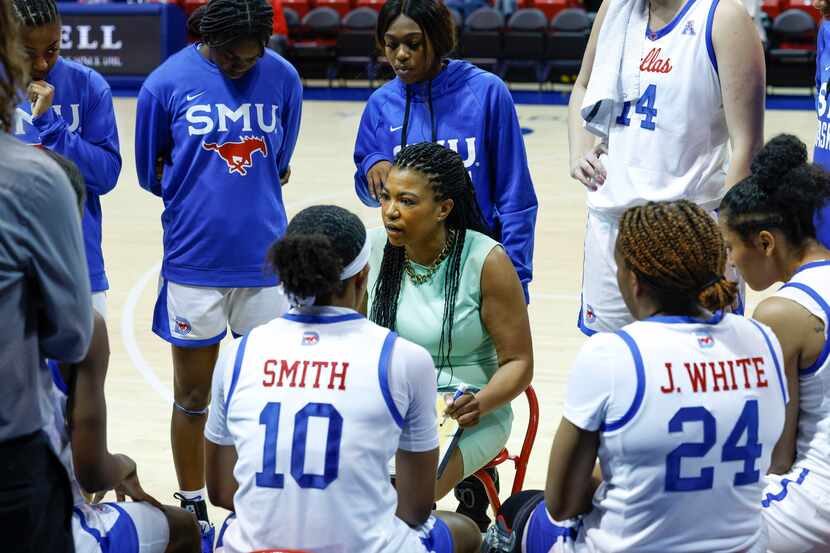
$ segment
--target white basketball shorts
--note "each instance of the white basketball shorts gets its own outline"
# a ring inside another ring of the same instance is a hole
[[[165,553],[169,540],[169,525],[163,512],[147,503],[137,502],[123,502],[121,503],[84,504],[73,509],[72,528],[76,553]]]
[[[784,475],[766,475],[766,486],[762,499],[762,511],[769,535],[768,553],[814,553],[830,551],[830,482],[807,468],[797,468]]]
[[[286,298],[278,286],[255,288],[212,288],[179,284],[160,278],[158,295],[153,318],[153,331],[159,336],[172,344],[183,347],[202,347],[219,343],[226,336],[228,326],[236,337],[246,334],[255,327],[282,315],[289,307]]]

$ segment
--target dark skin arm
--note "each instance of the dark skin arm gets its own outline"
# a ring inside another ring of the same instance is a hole
[[[435,480],[438,462],[438,448],[430,451],[417,453],[398,450],[396,456],[396,479],[395,484],[398,496],[398,506],[396,515],[411,527],[416,527],[424,523],[430,515],[435,498]]]
[[[126,495],[136,501],[147,501],[160,508],[159,502],[144,492],[138,479],[135,462],[124,454],[113,454],[108,451],[106,405],[104,388],[109,358],[108,336],[105,321],[99,314],[95,313],[93,336],[89,351],[84,359],[75,366],[75,384],[72,396],[70,419],[72,424],[71,437],[74,467],[79,481],[83,489],[97,491],[96,500],[100,500],[108,490],[115,489],[118,501],[123,501]],[[65,379],[70,371],[66,367],[62,367]]]
[[[233,498],[238,488],[238,482],[234,479],[233,471],[237,461],[237,453],[234,446],[224,446],[205,440],[206,483],[210,500],[213,505],[234,511]]]
[[[477,394],[467,393],[447,407],[446,414],[458,421],[459,427],[477,426],[480,417],[508,403],[523,392],[531,383],[533,376],[533,350],[528,315],[524,294],[513,264],[500,246],[490,252],[483,266],[481,280],[481,318],[494,343],[499,358],[499,367],[488,384]]]
[[[592,507],[592,498],[602,479],[596,462],[599,443],[599,432],[592,432],[581,429],[565,418],[562,418],[552,448],[549,462],[545,493],[546,509],[555,520],[562,521],[590,511]]]

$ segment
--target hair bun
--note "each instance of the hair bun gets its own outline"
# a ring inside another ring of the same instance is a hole
[[[751,164],[751,171],[761,191],[771,196],[779,187],[785,184],[787,174],[796,169],[807,164],[808,156],[806,145],[796,136],[789,134],[780,134],[769,141],[756,155]]]

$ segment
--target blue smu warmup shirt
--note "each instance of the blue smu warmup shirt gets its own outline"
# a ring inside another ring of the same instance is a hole
[[[825,21],[821,25],[818,37],[816,67],[816,87],[818,91],[816,98],[816,109],[818,120],[818,129],[814,152],[814,161],[830,172],[830,98],[828,98],[828,81],[830,81],[830,32],[830,22]],[[818,238],[826,247],[830,247],[830,205],[826,205],[816,216],[816,227]]]
[[[31,113],[32,106],[28,100],[18,105],[13,135],[25,143],[41,146],[60,154],[71,160],[77,165],[85,180],[87,196],[82,222],[87,262],[92,293],[109,289],[102,251],[102,214],[100,196],[110,192],[116,185],[122,167],[117,130],[110,87],[101,75],[93,70],[73,61],[59,58],[45,80],[55,88],[52,108],[33,120]]]
[[[136,159],[138,179],[141,186],[163,199],[164,257],[161,274],[166,280],[182,284],[213,287],[256,287],[276,285],[276,278],[265,267],[266,249],[284,233],[287,222],[281,191],[280,176],[286,174],[299,132],[302,97],[302,86],[297,72],[286,60],[269,50],[245,76],[237,80],[227,78],[192,45],[172,56],[148,77],[138,96],[136,127]],[[156,160],[160,156],[165,159],[161,182],[156,176]]]
[[[369,195],[366,174],[375,163],[382,160],[392,161],[401,147],[408,92],[410,105],[406,144],[434,141],[459,153],[470,174],[483,215],[510,257],[527,294],[527,286],[532,278],[532,263],[535,224],[538,205],[528,166],[525,148],[513,100],[508,89],[500,78],[465,61],[450,60],[444,70],[431,82],[407,86],[398,77],[386,84],[372,94],[363,113],[354,151],[356,192],[363,203],[370,206],[380,205]]]

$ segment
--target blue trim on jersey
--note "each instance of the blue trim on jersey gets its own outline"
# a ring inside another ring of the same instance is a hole
[[[428,535],[420,538],[421,542],[429,553],[453,553],[454,549],[454,544],[451,531],[446,523],[439,518],[433,516],[434,520],[433,526]]]
[[[801,266],[795,271],[794,275],[799,273],[805,270],[813,268],[818,267],[830,266],[830,260],[824,260],[820,261],[816,261],[807,263]]]
[[[281,317],[287,320],[307,324],[330,324],[363,319],[366,317],[358,313],[352,313],[341,315],[332,316],[316,315],[300,314],[286,313]]]
[[[547,512],[545,501],[541,500],[533,510],[527,522],[524,532],[524,553],[549,553],[560,540],[565,544],[575,542],[583,525],[582,518],[573,526],[561,526],[555,523]]]
[[[830,323],[830,305],[812,288],[802,283],[794,282],[789,282],[782,286],[782,288],[792,287],[801,290],[812,298],[822,309],[825,313],[828,323]],[[824,347],[816,361],[810,366],[803,369],[799,369],[799,376],[808,376],[813,374],[818,371],[820,367],[824,364],[830,354],[830,329],[825,329],[827,336]]]
[[[388,378],[389,362],[394,344],[397,334],[390,331],[384,341],[381,352],[378,365],[378,377],[383,398],[396,424],[401,428],[403,428],[404,421],[403,417],[398,410],[390,391]]]
[[[90,527],[87,523],[84,513],[78,507],[73,507],[73,511],[78,517],[82,529],[93,537],[100,545],[103,551],[107,551],[109,547],[108,539],[100,533],[97,529]]]
[[[120,506],[116,503],[106,503],[107,506],[111,507],[119,513],[119,517],[107,533],[107,537],[112,553],[139,553],[139,539],[137,530],[134,522],[128,513]]]
[[[658,40],[672,31],[686,14],[695,2],[697,0],[687,0],[687,1],[681,10],[676,15],[671,22],[656,32],[652,32],[647,25],[646,32],[646,38],[652,41]]]
[[[68,387],[63,378],[60,372],[59,365],[57,361],[51,359],[47,359],[46,362],[51,372],[52,380],[54,384],[65,396],[69,394]]]
[[[631,352],[635,365],[637,381],[637,388],[634,400],[628,410],[620,420],[609,423],[603,423],[599,429],[603,432],[610,432],[615,431],[621,428],[633,418],[639,409],[644,398],[645,388],[645,374],[644,365],[640,351],[634,339],[625,330],[620,330],[615,333],[623,340]]]
[[[712,34],[714,18],[716,9],[719,3],[719,0],[713,0],[709,10],[705,30],[705,37],[707,52],[716,74],[719,74],[719,70],[712,39]]]
[[[229,526],[236,518],[236,512],[231,512],[226,518],[223,523],[217,538],[217,540],[215,545],[216,549],[224,546],[224,537],[225,533]]]
[[[724,311],[716,311],[711,318],[705,320],[687,316],[653,316],[644,320],[644,322],[655,322],[667,324],[704,324],[715,325],[721,322],[724,317]]]
[[[231,383],[225,399],[225,413],[227,414],[230,401],[236,387],[241,369],[248,337],[250,335],[245,335],[241,340],[236,353]]]
[[[783,489],[777,494],[768,493],[762,501],[762,508],[769,508],[772,502],[779,502],[786,498],[788,491],[788,487],[791,483],[799,485],[803,484],[806,478],[809,473],[809,469],[803,468],[797,480],[792,480],[788,478],[782,479],[780,483]]]
[[[785,405],[788,403],[787,391],[785,386],[781,368],[781,364],[775,353],[773,346],[769,337],[758,322],[752,319],[748,319],[762,334],[764,338],[774,362],[782,395]]]

